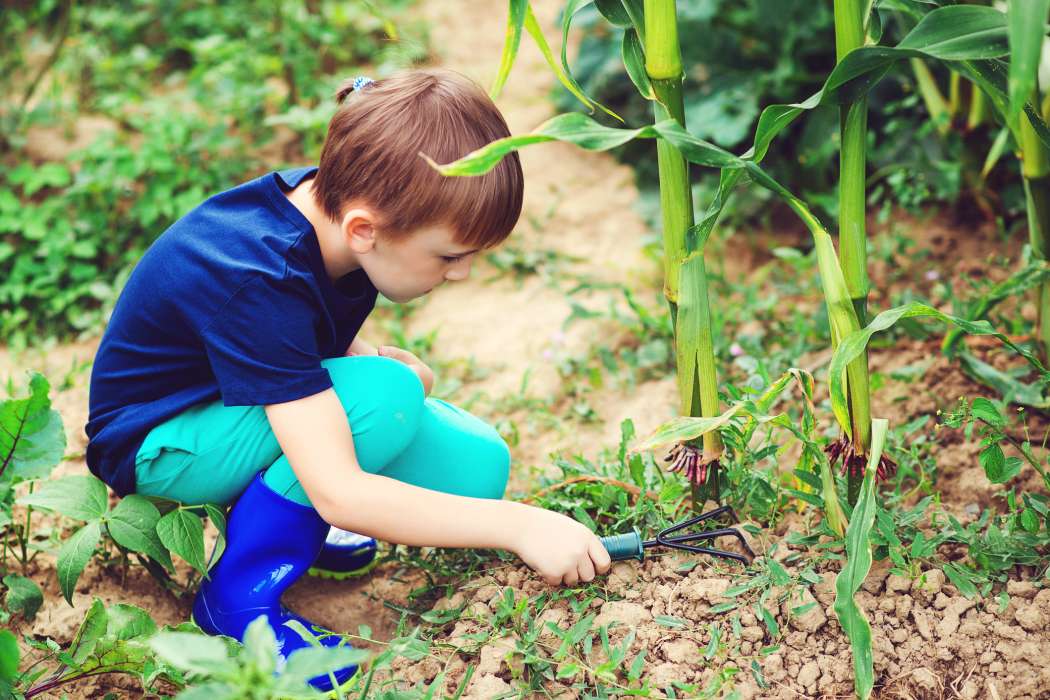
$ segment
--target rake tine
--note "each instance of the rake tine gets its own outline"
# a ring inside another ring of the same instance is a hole
[[[750,558],[747,563],[754,558],[755,554],[740,531],[734,528],[725,528],[692,534],[678,535],[667,537],[662,532],[657,538],[657,543],[677,548],[686,548],[690,542],[695,542],[711,540],[725,536],[734,536]],[[701,551],[692,549],[689,551]]]

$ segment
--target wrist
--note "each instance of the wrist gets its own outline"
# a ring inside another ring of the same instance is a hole
[[[501,540],[505,543],[501,548],[520,556],[525,541],[531,528],[531,520],[535,508],[526,504],[514,501],[502,501],[506,506],[506,517],[501,519]]]

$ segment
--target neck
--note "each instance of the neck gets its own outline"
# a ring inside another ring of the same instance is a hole
[[[313,194],[313,177],[302,182],[286,195],[291,202],[302,213],[312,226],[316,235],[327,274],[331,280],[335,281],[352,271],[360,267],[353,252],[346,243],[340,225],[331,221],[317,203]]]

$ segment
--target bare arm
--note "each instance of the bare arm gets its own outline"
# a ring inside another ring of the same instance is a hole
[[[366,355],[378,355],[378,349],[363,339],[358,335],[353,340],[344,354],[345,356]]]
[[[364,472],[357,463],[351,431],[343,408],[333,388],[307,398],[264,407],[270,424],[298,479],[322,518],[334,526],[397,543],[419,546],[498,548],[514,552],[551,583],[589,581],[598,572],[608,571],[609,557],[597,538],[585,526],[565,516],[516,502],[457,496],[421,488],[382,476]]]
[[[429,396],[435,382],[435,376],[433,370],[413,354],[405,350],[392,346],[374,346],[357,336],[346,350],[345,356],[379,355],[392,358],[406,364],[419,376],[424,388],[424,394]]]

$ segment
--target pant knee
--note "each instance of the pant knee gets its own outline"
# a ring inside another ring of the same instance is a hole
[[[403,363],[387,357],[368,356],[325,359],[322,363],[329,372],[336,392],[348,416],[356,415],[374,430],[378,430],[391,440],[398,441],[403,438],[406,445],[418,428],[422,413],[425,396],[421,380],[413,370]]]
[[[500,499],[504,497],[509,478],[511,459],[510,451],[505,441],[493,430],[494,435],[488,444],[485,454],[485,459],[481,460],[482,467],[477,477],[478,497],[494,499]]]

